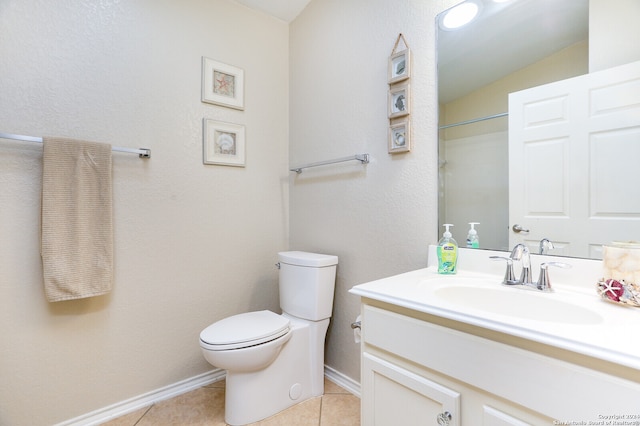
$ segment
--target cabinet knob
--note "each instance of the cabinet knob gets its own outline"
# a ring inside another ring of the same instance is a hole
[[[437,415],[437,421],[438,425],[443,426],[448,426],[452,418],[452,416],[450,412],[446,411]]]

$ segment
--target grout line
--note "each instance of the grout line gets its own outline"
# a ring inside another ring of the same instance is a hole
[[[138,425],[138,424],[149,412],[154,406],[156,404],[153,404],[149,406],[142,415],[133,425],[134,426]]]
[[[324,376],[332,382],[336,384],[355,396],[360,397],[361,395],[361,389],[360,383],[330,367],[326,365],[325,366]]]

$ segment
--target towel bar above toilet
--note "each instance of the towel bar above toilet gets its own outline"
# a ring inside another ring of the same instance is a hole
[[[293,171],[299,174],[302,173],[302,169],[332,164],[349,161],[355,160],[359,161],[363,164],[369,163],[369,154],[356,154],[356,155],[348,157],[343,158],[312,163],[305,165],[297,167],[291,168],[290,171]]]

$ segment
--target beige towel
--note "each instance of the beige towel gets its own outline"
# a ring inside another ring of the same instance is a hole
[[[44,138],[43,169],[41,253],[43,262],[44,284],[46,297],[51,302],[83,298],[105,294],[111,290],[113,278],[112,174],[111,145],[60,138]]]

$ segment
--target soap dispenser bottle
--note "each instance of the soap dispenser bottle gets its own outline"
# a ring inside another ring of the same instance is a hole
[[[477,231],[474,226],[480,224],[476,222],[469,222],[470,228],[468,232],[466,243],[466,247],[469,248],[479,248],[479,240]]]
[[[437,250],[438,264],[438,274],[455,274],[456,270],[458,251],[458,245],[448,228],[454,225],[451,224],[445,224],[443,225],[446,229],[438,244]]]

